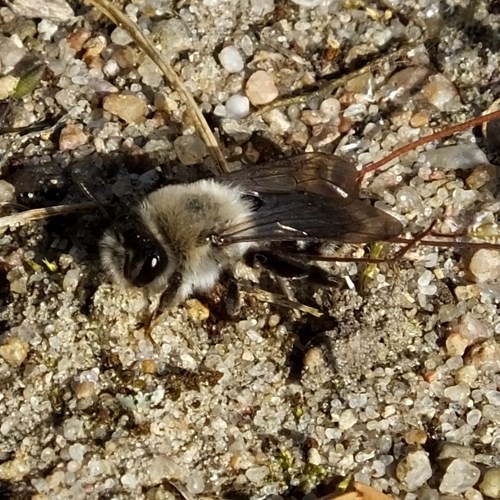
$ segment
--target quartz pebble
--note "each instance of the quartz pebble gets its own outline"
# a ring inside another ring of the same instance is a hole
[[[224,69],[230,73],[238,73],[242,71],[244,67],[244,62],[242,57],[240,53],[236,47],[232,46],[228,46],[223,48],[219,54],[219,60]]]
[[[0,480],[8,482],[17,482],[22,480],[30,471],[29,467],[25,460],[19,457],[18,459],[17,457],[12,460],[6,461],[0,464]]]
[[[500,468],[497,468],[488,470],[485,474],[482,481],[479,486],[479,490],[480,490],[482,494],[492,499],[500,499]]]
[[[322,0],[293,0],[291,1],[297,5],[308,8],[314,8],[320,5]]]
[[[155,484],[159,483],[165,479],[169,479],[184,480],[187,472],[171,458],[165,455],[157,455],[151,459],[148,469],[149,473],[149,478],[152,483]]]
[[[490,338],[493,334],[489,325],[476,318],[471,313],[466,313],[459,318],[452,326],[446,340],[447,355],[452,356],[461,356],[464,354],[467,347],[471,346]]]
[[[485,371],[500,372],[500,346],[494,339],[489,339],[482,343],[472,347],[467,357],[467,361],[473,364],[477,368]]]
[[[193,471],[189,476],[186,481],[186,487],[188,491],[192,494],[198,494],[202,493],[205,487],[205,484],[203,476],[199,471]]]
[[[462,356],[465,352],[468,345],[467,339],[463,337],[457,332],[452,332],[447,336],[446,341],[446,348],[448,356]]]
[[[249,111],[249,100],[246,96],[235,94],[228,98],[225,104],[225,108],[227,117],[237,119],[242,118],[248,115]]]
[[[271,103],[278,95],[278,91],[274,82],[273,76],[269,73],[265,71],[259,70],[251,75],[246,84],[246,94],[251,103],[256,106]]]
[[[132,40],[132,39],[127,31],[120,27],[116,27],[112,32],[110,36],[111,41],[115,44],[118,45],[122,45],[124,46],[129,44]]]
[[[473,448],[453,443],[444,442],[440,448],[439,453],[437,457],[438,462],[445,463],[447,466],[450,459],[455,459],[460,458],[470,462],[474,461],[475,455]]]
[[[87,143],[88,139],[86,134],[82,130],[81,128],[76,125],[72,124],[67,124],[61,131],[59,139],[59,147],[61,151],[69,150],[73,150]]]
[[[159,21],[154,24],[151,33],[151,38],[160,48],[163,54],[168,57],[172,57],[182,51],[192,49],[193,45],[192,33],[186,24],[181,18],[173,17],[170,19]]]
[[[402,460],[399,463],[396,470],[396,474],[398,478],[404,485],[408,491],[414,491],[423,486],[432,476],[432,470],[428,454],[422,450],[411,452]]]
[[[0,356],[8,363],[12,366],[17,367],[21,366],[29,352],[29,344],[26,342],[15,336],[9,336],[5,338],[0,346]]]
[[[466,383],[461,383],[456,385],[448,387],[444,390],[443,395],[451,401],[456,402],[466,402],[468,397],[470,393],[470,388]]]
[[[347,409],[340,414],[338,425],[339,425],[339,429],[343,431],[347,430],[354,426],[358,420],[358,419],[356,415],[353,410]]]
[[[194,135],[186,135],[176,138],[174,142],[174,148],[178,158],[183,165],[193,165],[201,162],[207,153],[206,145],[204,143],[198,136],[193,134]]]
[[[0,203],[8,203],[13,201],[15,197],[15,187],[11,184],[8,182],[4,180],[0,180]]]
[[[480,470],[475,466],[463,459],[459,458],[453,460],[447,468],[439,487],[439,491],[442,493],[451,494],[460,494],[471,488],[476,484],[480,477]]]
[[[429,77],[429,83],[424,86],[422,93],[428,101],[438,109],[443,111],[444,110],[452,109],[460,103],[460,97],[454,85],[446,78],[443,75],[437,74]]]
[[[107,111],[119,117],[127,123],[143,123],[148,109],[146,103],[140,98],[134,95],[128,94],[111,94],[104,97],[103,102],[103,108]]]
[[[475,366],[471,364],[462,367],[458,369],[455,375],[455,382],[458,384],[462,383],[466,383],[467,385],[472,386],[478,377],[478,372]]]
[[[64,0],[38,0],[36,3],[31,0],[12,0],[10,7],[17,16],[31,18],[38,18],[47,19],[62,23],[71,20],[74,16],[74,12],[68,3]]]
[[[423,161],[428,164],[441,170],[448,170],[469,169],[482,164],[488,163],[488,160],[484,152],[480,149],[478,145],[474,143],[466,143],[438,148],[427,151],[422,154]]]
[[[472,257],[469,265],[469,269],[476,279],[477,282],[482,282],[499,279],[500,275],[500,251],[496,250],[483,249],[479,249]]]
[[[251,468],[246,471],[245,475],[249,481],[253,483],[257,483],[257,484],[261,482],[268,476],[269,472],[269,471],[268,467],[264,466],[259,466],[261,467],[255,467]]]
[[[19,82],[19,78],[12,75],[7,75],[0,78],[0,99],[2,100],[6,99],[11,96],[14,92]]]
[[[0,62],[3,72],[7,69],[13,68],[24,56],[26,51],[19,39],[16,37],[7,37],[3,35],[0,35]]]

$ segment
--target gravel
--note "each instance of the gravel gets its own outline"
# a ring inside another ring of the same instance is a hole
[[[258,291],[245,293],[242,311],[235,322],[222,318],[215,307],[193,299],[164,313],[149,339],[140,326],[151,303],[140,291],[113,289],[99,266],[97,243],[108,220],[99,212],[36,222],[0,231],[0,498],[124,498],[178,498],[177,487],[193,498],[303,499],[322,495],[316,487],[334,476],[350,476],[394,497],[405,499],[500,498],[500,291],[499,250],[488,248],[415,246],[398,263],[371,270],[357,262],[331,263],[332,271],[345,278],[346,287],[317,290],[305,283],[290,284],[296,301],[324,312],[321,318],[264,301]],[[175,2],[145,0],[123,4],[123,9],[171,62],[217,133],[233,168],[304,151],[335,153],[362,167],[430,131],[480,114],[498,97],[500,14],[492,1],[422,0],[415,5],[395,0],[381,2],[234,0]],[[115,27],[89,6],[61,0],[11,1],[0,7],[0,92],[11,104],[0,103],[0,201],[3,216],[20,209],[86,201],[80,182],[102,203],[117,197],[128,206],[144,193],[169,182],[188,182],[216,171],[179,98],[149,58],[141,54],[124,29]],[[439,216],[435,230],[498,242],[497,151],[488,148],[480,132],[469,131],[409,153],[363,181],[360,193],[400,218],[409,234],[417,235]],[[284,293],[270,277],[241,268],[244,285]],[[380,63],[330,92],[317,91],[376,59]],[[363,254],[354,248],[339,247],[341,255]],[[254,113],[263,105],[277,106],[260,115]],[[281,107],[281,98],[296,97]]]

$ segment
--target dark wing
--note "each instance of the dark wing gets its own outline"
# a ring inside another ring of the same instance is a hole
[[[321,154],[307,154],[284,160],[246,169],[223,176],[219,181],[238,186],[246,196],[253,198],[255,209],[252,221],[230,228],[218,238],[219,245],[227,245],[244,241],[336,241],[350,243],[366,243],[396,237],[402,230],[402,225],[397,219],[375,208],[367,202],[359,199],[356,187],[356,170],[353,165],[334,156]]]
[[[345,197],[358,193],[356,181],[357,171],[353,164],[333,155],[329,155],[321,153],[307,153],[301,155],[245,168],[222,176],[218,181],[237,185],[244,191],[261,193],[268,192],[294,192],[298,191],[315,193],[326,196],[338,195]]]

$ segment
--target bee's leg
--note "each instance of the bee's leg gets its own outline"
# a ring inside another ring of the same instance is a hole
[[[146,321],[144,326],[145,330],[145,335],[154,343],[155,343],[151,336],[151,334],[154,324],[165,310],[172,305],[182,283],[182,274],[176,271],[171,277],[168,286],[163,292],[155,309],[151,315]]]
[[[281,253],[263,250],[251,251],[246,254],[245,259],[246,263],[251,267],[261,266],[276,275],[290,279],[306,279],[315,284],[322,286],[337,286],[341,283],[340,279],[332,275],[320,267],[305,262],[296,257],[292,258]]]
[[[233,317],[239,314],[241,307],[241,301],[238,283],[232,272],[226,269],[221,275],[220,282],[224,289],[223,295],[221,298],[225,312],[229,317]]]

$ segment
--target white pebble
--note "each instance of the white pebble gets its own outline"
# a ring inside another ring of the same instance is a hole
[[[480,249],[473,256],[470,262],[470,270],[478,282],[481,282],[498,279],[500,276],[500,252],[496,250]]]
[[[302,6],[308,8],[314,8],[320,5],[321,1],[322,0],[293,0],[291,1],[297,5]]]
[[[186,487],[191,494],[198,494],[202,493],[205,487],[204,479],[201,473],[197,471],[193,471],[186,481]]]
[[[245,474],[248,480],[254,483],[258,483],[265,479],[266,477],[269,473],[269,469],[265,466],[260,466],[262,467],[254,467],[247,470]]]
[[[477,425],[480,422],[482,415],[481,411],[477,409],[474,409],[467,413],[466,420],[469,425],[473,427]]]
[[[234,119],[242,118],[248,115],[249,111],[249,99],[245,96],[236,94],[229,97],[226,102],[225,107],[226,111],[226,115],[230,118],[236,118]]]
[[[354,426],[358,420],[356,415],[352,410],[348,409],[348,410],[343,411],[339,419],[339,429],[343,431],[347,430]]]
[[[224,69],[230,73],[238,73],[242,71],[244,67],[244,62],[242,57],[240,53],[236,47],[232,46],[228,46],[223,48],[219,54],[219,60]]]

